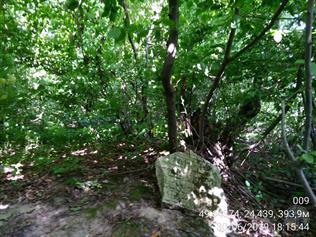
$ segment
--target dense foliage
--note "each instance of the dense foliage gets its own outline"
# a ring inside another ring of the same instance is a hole
[[[302,157],[309,169],[309,178],[315,179],[315,151],[300,149],[295,145],[303,143],[305,115],[304,111],[305,53],[305,29],[307,17],[307,1],[285,0],[229,0],[169,1],[155,0],[9,0],[0,2],[0,65],[0,132],[1,156],[8,157],[12,150],[28,150],[41,147],[58,147],[88,145],[129,138],[166,140],[171,110],[167,110],[165,97],[173,99],[177,123],[177,140],[183,146],[202,149],[201,136],[207,148],[220,140],[223,153],[229,157],[236,156],[229,151],[241,151],[245,146],[268,138],[266,145],[270,149],[281,143],[281,103],[285,102],[287,134],[290,145],[294,147],[295,155]],[[174,51],[175,60],[170,69],[170,76],[162,73],[167,65],[170,41],[174,29],[178,35]],[[178,18],[172,18],[172,3],[178,4]],[[210,148],[213,155],[218,156],[215,150]],[[312,62],[312,69],[316,72],[316,66]],[[168,92],[174,92],[171,98]],[[228,163],[233,163],[233,157]]]

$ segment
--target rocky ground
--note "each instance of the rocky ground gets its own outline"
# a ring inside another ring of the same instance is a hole
[[[52,236],[57,237],[72,236],[76,237],[95,236],[109,236],[113,237],[136,236],[171,236],[212,236],[208,227],[202,219],[185,215],[179,211],[159,208],[150,197],[146,198],[141,192],[145,191],[146,187],[140,185],[125,189],[126,185],[133,185],[130,181],[115,184],[114,190],[110,188],[106,192],[98,195],[91,195],[78,190],[68,190],[63,187],[59,187],[60,191],[58,195],[50,199],[31,202],[24,201],[10,204],[4,209],[0,211],[0,230],[1,236],[20,237],[35,237]]]
[[[79,166],[75,169],[76,163],[71,163],[70,167],[58,166],[59,159],[55,161],[53,165],[42,166],[36,169],[36,165],[26,162],[22,165],[13,166],[1,175],[0,204],[0,237],[7,237],[63,237],[67,236],[82,237],[106,236],[117,237],[137,237],[148,236],[153,237],[166,236],[170,237],[197,236],[213,236],[211,229],[202,217],[188,215],[179,210],[173,210],[166,208],[161,208],[159,191],[156,183],[153,162],[160,154],[151,147],[144,148],[143,153],[138,153],[134,147],[121,143],[105,151],[89,149],[85,149],[69,152],[72,156],[78,157],[81,161]]]
[[[159,144],[155,147],[146,146],[138,147],[124,143],[119,143],[103,148],[88,148],[59,152],[53,155],[46,154],[45,159],[40,159],[44,155],[30,154],[30,160],[26,159],[5,169],[0,178],[0,237],[7,237],[93,237],[97,236],[108,237],[189,237],[238,236],[314,236],[309,232],[303,232],[291,234],[285,232],[281,234],[259,230],[254,231],[250,230],[238,235],[214,227],[214,221],[220,224],[222,219],[209,219],[180,210],[171,209],[165,206],[161,206],[160,195],[155,175],[154,162],[159,156],[168,154],[159,149]],[[226,192],[229,208],[233,210],[243,210],[258,205],[251,198],[250,194],[237,182],[227,182],[223,187]],[[49,163],[45,163],[49,157],[60,157]],[[257,220],[248,220],[243,223],[253,223]],[[15,156],[10,157],[14,160]],[[73,160],[69,161],[70,156]]]

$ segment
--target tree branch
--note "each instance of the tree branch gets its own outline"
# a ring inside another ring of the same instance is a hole
[[[261,179],[269,180],[274,182],[285,183],[283,184],[294,186],[303,188],[301,187],[304,187],[300,184],[295,183],[285,180],[284,180],[277,178],[262,176],[260,176],[260,180]],[[316,188],[312,188],[312,190],[316,191]]]
[[[119,3],[122,7],[124,11],[125,17],[125,25],[128,29],[130,26],[130,19],[128,10],[127,5],[125,1],[126,0],[120,0]],[[129,30],[127,34],[128,35],[128,39],[131,45],[133,52],[134,57],[137,62],[137,60],[138,57],[136,47],[131,34]]]
[[[229,59],[229,62],[231,62],[238,58],[239,57],[245,52],[254,46],[255,44],[259,42],[264,35],[270,30],[277,20],[279,16],[285,7],[289,0],[283,0],[281,4],[276,11],[272,17],[270,21],[262,31],[254,38],[242,49]]]
[[[199,119],[199,131],[200,143],[203,147],[204,141],[204,128],[205,118],[210,102],[211,99],[215,91],[218,87],[221,79],[226,67],[227,66],[229,62],[229,58],[232,46],[236,31],[236,28],[231,28],[231,29],[227,43],[224,57],[219,70],[214,81],[210,90],[204,102],[201,115]]]
[[[232,45],[232,42],[235,35],[236,29],[231,30],[228,42],[226,48],[224,59],[222,63],[210,90],[208,94],[203,107],[199,125],[200,141],[200,142],[203,147],[204,141],[204,121],[210,101],[215,91],[218,87],[219,83],[227,65],[240,56],[246,51],[253,47],[256,43],[258,43],[261,39],[272,27],[285,7],[289,0],[283,0],[281,4],[275,12],[267,26],[252,40],[242,49],[234,55],[235,56],[230,57],[230,53]]]

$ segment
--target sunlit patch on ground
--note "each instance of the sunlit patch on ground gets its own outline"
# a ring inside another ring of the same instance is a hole
[[[118,170],[118,166],[114,165],[110,167],[107,169],[110,171],[117,171]]]
[[[9,206],[7,203],[6,205],[0,204],[0,210],[3,210],[8,208]]]
[[[72,155],[77,156],[93,155],[98,153],[98,150],[90,151],[86,148],[84,149],[73,151],[71,153]]]
[[[4,166],[3,168],[3,172],[6,176],[6,178],[4,179],[12,181],[15,180],[20,180],[24,178],[24,175],[22,173],[22,167],[24,166],[23,164],[19,162],[20,163],[13,164],[9,166]]]
[[[120,155],[118,158],[118,160],[127,160],[129,158],[126,156]]]
[[[159,155],[164,156],[168,155],[171,153],[168,151],[164,151],[166,150],[159,152]]]

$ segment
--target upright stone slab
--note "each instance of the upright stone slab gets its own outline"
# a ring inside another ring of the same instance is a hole
[[[157,159],[155,164],[156,170],[156,176],[158,181],[158,185],[162,196],[162,202],[169,205],[181,207],[190,210],[194,212],[198,212],[202,210],[211,210],[213,211],[217,209],[224,195],[222,189],[220,188],[221,182],[221,177],[217,168],[196,154],[191,151],[189,152],[177,152]]]

